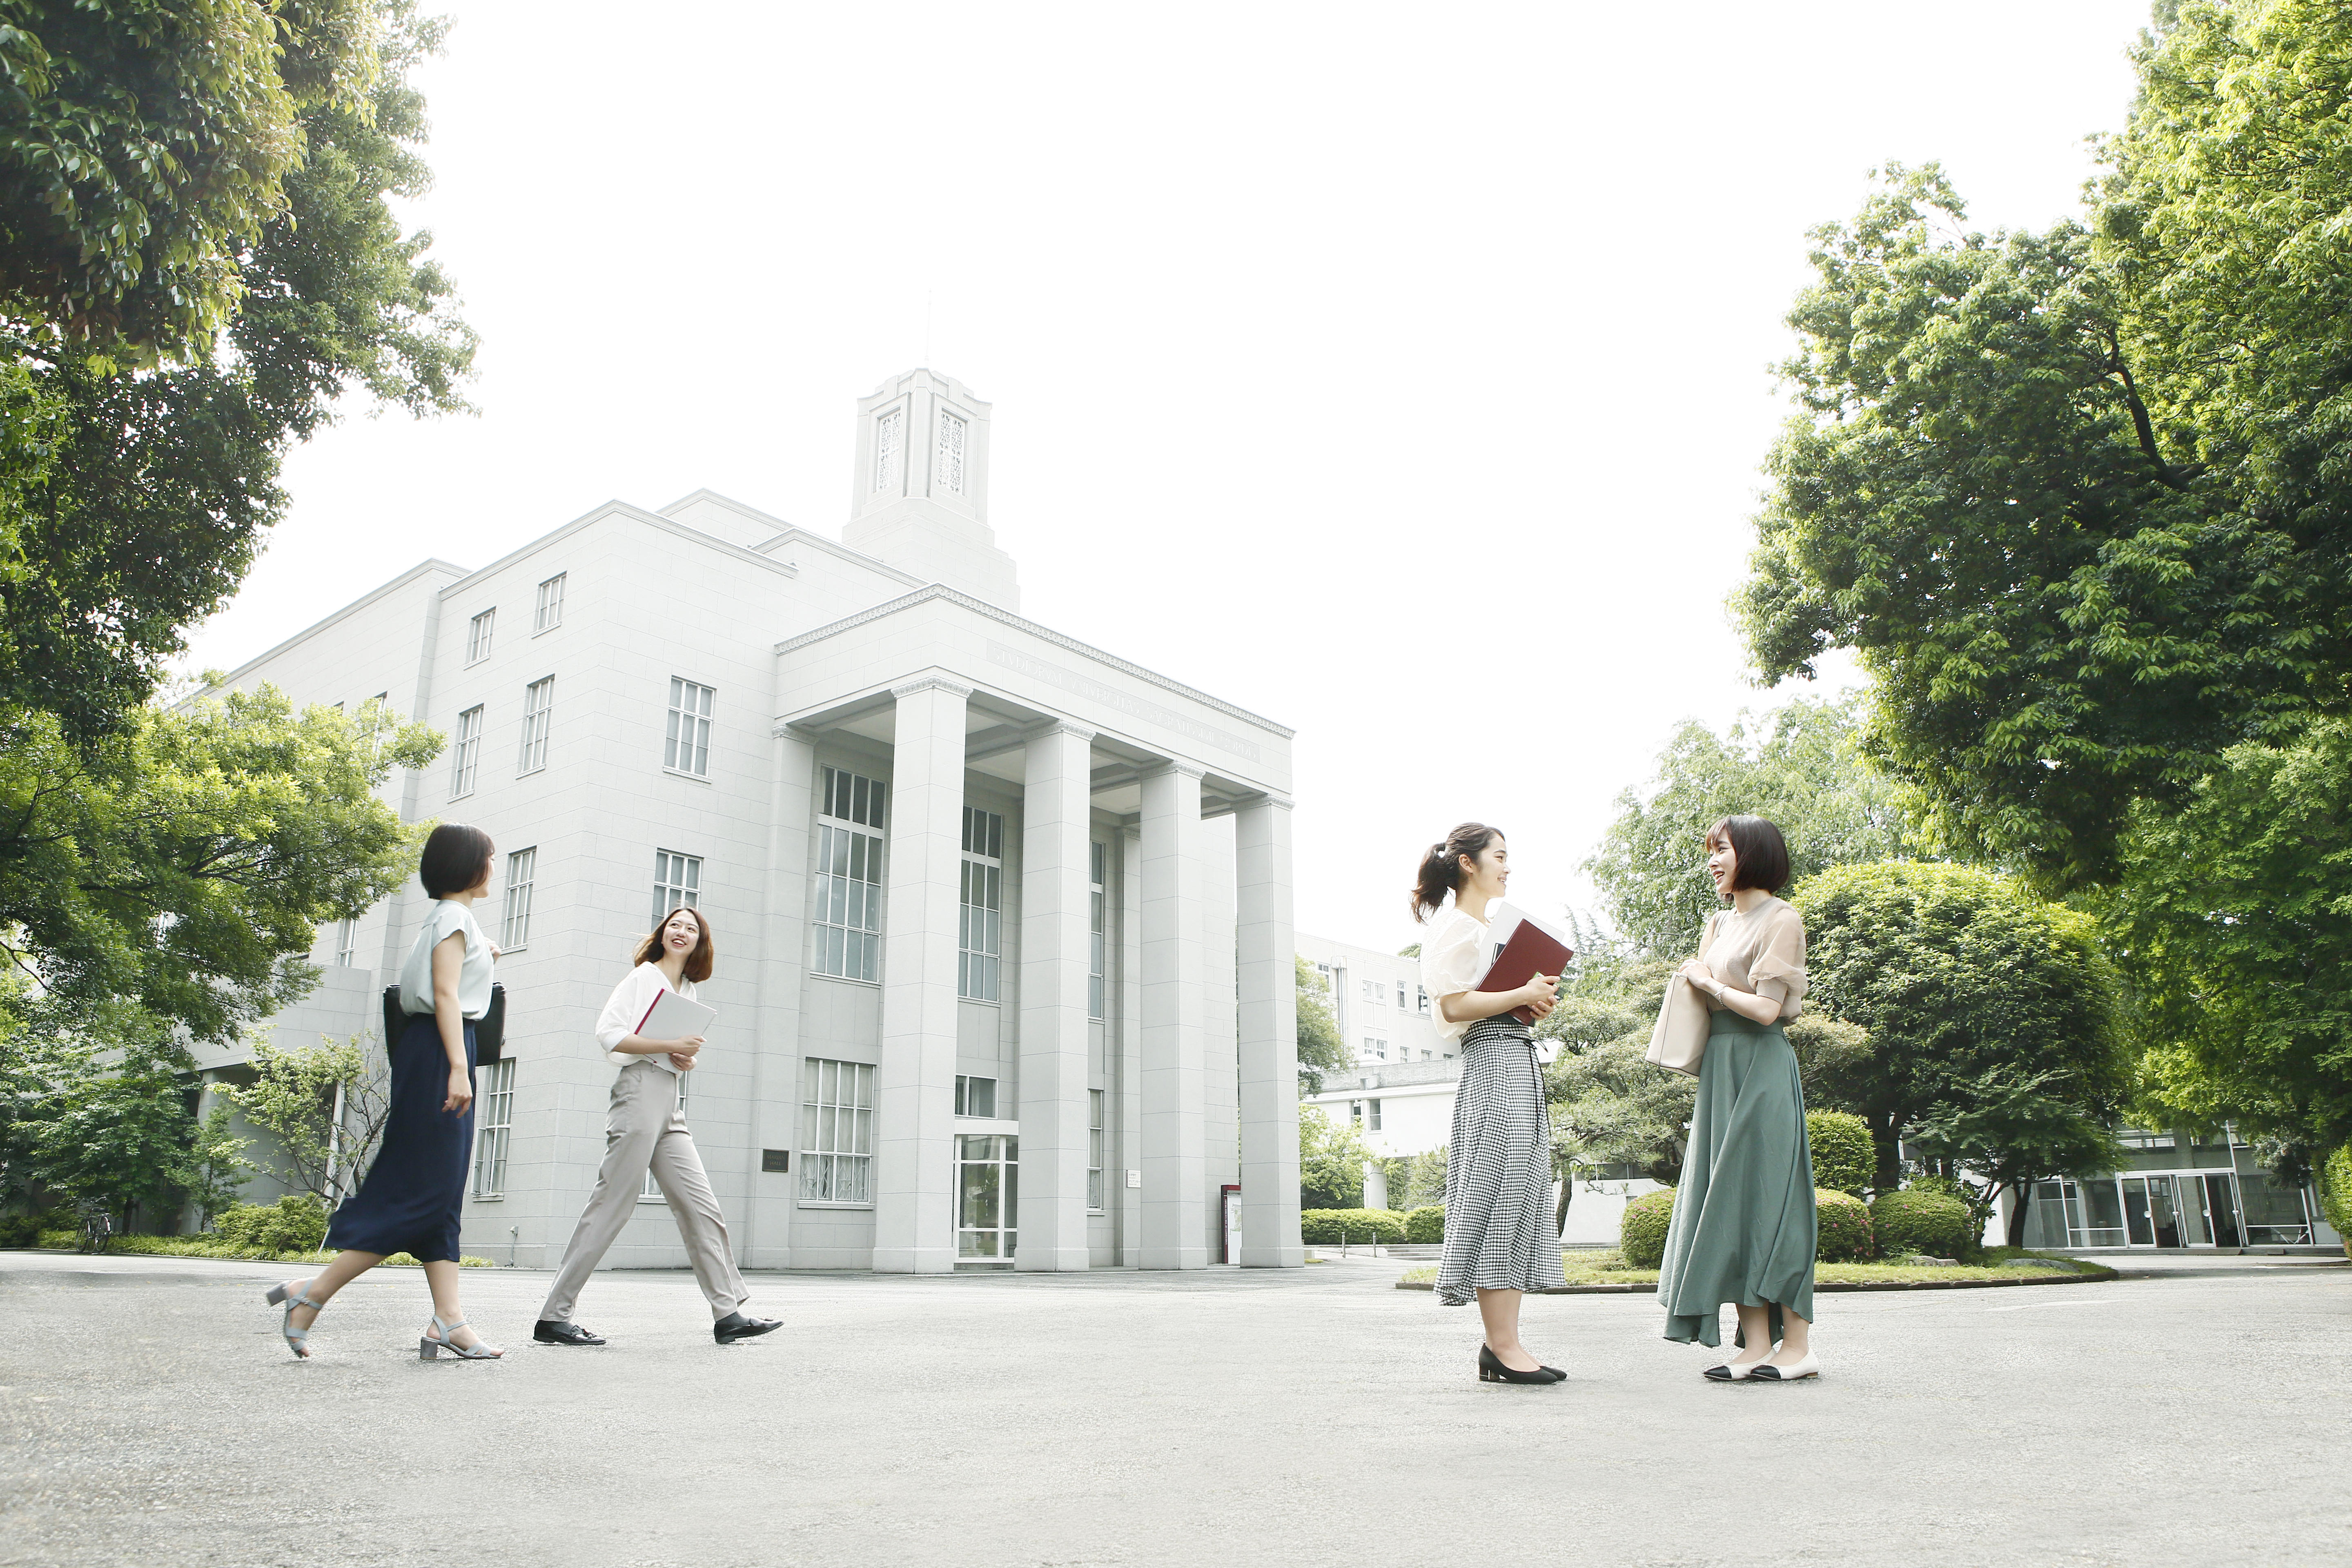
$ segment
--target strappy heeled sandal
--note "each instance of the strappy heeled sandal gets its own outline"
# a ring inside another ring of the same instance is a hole
[[[436,1315],[431,1318],[431,1329],[419,1339],[419,1359],[425,1361],[434,1360],[444,1349],[458,1359],[499,1359],[502,1357],[502,1350],[479,1343],[470,1347],[457,1345],[448,1337],[457,1331],[469,1326],[465,1320],[445,1324]]]
[[[297,1359],[310,1359],[307,1342],[309,1329],[297,1330],[290,1323],[291,1311],[298,1307],[309,1307],[316,1313],[323,1310],[324,1303],[310,1300],[307,1292],[313,1280],[303,1280],[299,1287],[289,1282],[270,1287],[265,1297],[266,1304],[284,1307],[284,1314],[281,1323],[281,1334]]]

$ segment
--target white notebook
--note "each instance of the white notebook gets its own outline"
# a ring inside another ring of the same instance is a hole
[[[675,1039],[707,1035],[717,1016],[715,1009],[664,988],[633,1032],[643,1039]]]

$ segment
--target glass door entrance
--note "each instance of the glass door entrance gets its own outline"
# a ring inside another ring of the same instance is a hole
[[[1018,1137],[1001,1134],[964,1134],[955,1137],[958,1262],[1004,1263],[1013,1259],[1016,1243]]]
[[[2122,1181],[2123,1202],[2130,1245],[2174,1248],[2183,1246],[2174,1192],[2174,1179],[2168,1175],[2123,1177]]]

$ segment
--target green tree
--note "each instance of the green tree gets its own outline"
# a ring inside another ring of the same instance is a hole
[[[163,354],[202,349],[229,320],[243,291],[242,255],[285,210],[283,184],[305,155],[300,113],[333,102],[360,108],[377,73],[378,18],[363,0],[8,0],[0,5],[0,297],[12,296],[78,337],[100,336]]]
[[[1320,1093],[1324,1073],[1343,1069],[1351,1064],[1339,1028],[1331,1002],[1329,985],[1307,958],[1296,958],[1296,1027],[1297,1071],[1301,1094]]]
[[[275,1163],[290,1184],[318,1198],[325,1212],[331,1212],[358,1184],[372,1162],[391,1109],[388,1068],[360,1036],[339,1041],[324,1037],[317,1046],[282,1050],[262,1035],[248,1043],[255,1077],[250,1082],[220,1084],[217,1092],[238,1107],[249,1123],[273,1135]]]
[[[354,716],[317,705],[298,714],[273,687],[205,698],[174,711],[139,710],[120,731],[89,748],[70,745],[51,715],[21,715],[0,749],[0,820],[9,824],[8,854],[0,855],[0,953],[60,1003],[90,1008],[122,998],[201,1039],[223,1039],[309,992],[317,973],[305,960],[320,921],[357,916],[392,891],[408,874],[416,833],[374,794],[396,767],[423,767],[437,754],[442,738],[368,705]]]
[[[372,65],[331,91],[297,93],[296,162],[278,180],[268,222],[233,250],[235,317],[208,303],[196,315],[226,325],[183,346],[181,363],[147,370],[117,339],[69,345],[42,322],[0,306],[0,527],[14,527],[10,570],[0,572],[0,718],[22,709],[53,712],[76,744],[112,730],[152,693],[164,662],[184,648],[184,629],[232,595],[287,503],[278,478],[284,450],[328,421],[349,388],[416,414],[458,409],[476,341],[454,312],[451,283],[427,255],[431,237],[402,229],[390,204],[425,190],[424,101],[407,79],[417,61],[438,47],[442,25],[415,18],[413,0],[352,9],[348,4],[288,5],[273,12],[286,27],[324,39],[365,20]],[[224,15],[265,8],[223,0],[185,11]],[[93,27],[153,6],[106,5]]]
[[[2325,1151],[2352,1139],[2352,722],[2323,721],[2291,746],[2245,744],[2227,751],[2178,814],[2142,809],[2127,846],[2123,880],[2105,909],[2144,1012],[2143,1032],[2155,1042],[2142,1066],[2153,1121],[2210,1131],[2228,1121],[2248,1132]]]
[[[1838,705],[1802,699],[1760,719],[1748,716],[1721,737],[1694,720],[1681,724],[1658,760],[1656,778],[1645,790],[1624,790],[1599,849],[1586,863],[1626,948],[1652,957],[1675,957],[1695,952],[1705,918],[1721,905],[1705,871],[1704,833],[1725,816],[1744,813],[1767,816],[1783,829],[1796,880],[1828,865],[1899,856],[1906,843],[1900,801],[1895,787],[1863,763],[1854,717]]]
[[[1557,1043],[1560,1051],[1545,1072],[1556,1175],[1562,1184],[1555,1217],[1564,1225],[1577,1179],[1597,1167],[1622,1164],[1669,1185],[1678,1181],[1686,1151],[1685,1132],[1695,1099],[1695,1079],[1658,1068],[1645,1058],[1649,1033],[1674,966],[1660,959],[1635,959],[1614,964],[1580,965],[1559,1005],[1537,1026],[1538,1038]]]
[[[1339,1120],[1316,1106],[1302,1106],[1298,1112],[1302,1208],[1351,1208],[1362,1205],[1364,1166],[1377,1157],[1352,1121]]]
[[[2123,1164],[2124,1152],[2105,1117],[2083,1103],[2075,1082],[2063,1071],[1995,1068],[1969,1088],[1968,1095],[1939,1101],[1910,1133],[1913,1145],[1920,1153],[1982,1179],[1983,1185],[1957,1184],[1952,1194],[1969,1205],[1972,1235],[1979,1235],[2003,1190],[2013,1194],[2007,1229],[2007,1244],[2021,1247],[2034,1182],[2052,1176],[2086,1176],[2115,1171]]]
[[[2114,1116],[2131,1089],[2131,1062],[2117,1019],[2117,984],[2090,915],[2037,899],[2014,879],[1953,865],[1885,862],[1828,868],[1798,888],[1792,901],[1805,917],[1809,942],[1809,1006],[1868,1030],[1871,1051],[1854,1068],[1855,1110],[1868,1121],[1878,1152],[1878,1190],[1895,1190],[1899,1177],[1898,1139],[1932,1116],[1948,1126],[1964,1114],[1977,1114],[1976,1127],[2030,1124],[1990,1121],[1990,1109],[2031,1079],[2034,1094],[2096,1120]]]

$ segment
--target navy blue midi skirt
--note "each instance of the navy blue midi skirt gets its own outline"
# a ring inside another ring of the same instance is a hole
[[[448,1064],[434,1015],[412,1015],[391,1051],[391,1105],[380,1149],[358,1192],[337,1209],[327,1233],[325,1247],[385,1255],[405,1251],[423,1262],[457,1260],[461,1216],[474,1124],[472,1105],[460,1115],[442,1110],[447,1093]],[[470,1020],[463,1026],[469,1074],[476,1052],[475,1026]]]

